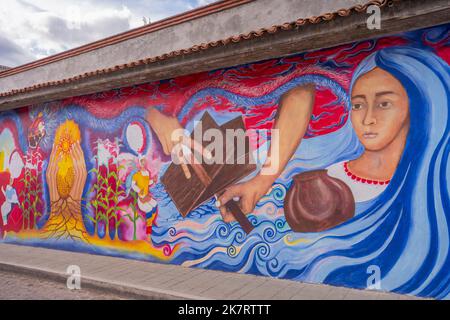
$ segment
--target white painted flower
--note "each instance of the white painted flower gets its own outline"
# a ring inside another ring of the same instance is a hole
[[[109,162],[109,158],[110,160],[112,157],[111,153],[109,151],[105,146],[104,144],[99,143],[98,146],[97,152],[98,162],[98,166],[102,166],[103,165],[108,166]]]

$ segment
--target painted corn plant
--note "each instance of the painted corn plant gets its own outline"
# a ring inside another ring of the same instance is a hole
[[[23,230],[37,228],[37,224],[42,216],[42,210],[43,206],[42,193],[43,192],[42,185],[40,181],[40,176],[42,172],[42,154],[38,151],[30,151],[25,157],[25,163],[23,185],[23,190],[19,193],[20,201],[20,206],[22,210]]]
[[[117,162],[119,152],[120,144],[117,138],[114,142],[107,140],[97,140],[95,150],[98,152],[94,158],[97,165],[88,172],[94,175],[94,182],[88,193],[91,197],[88,201],[87,207],[92,210],[93,215],[87,215],[87,217],[94,225],[94,235],[119,240],[119,228],[123,221],[123,219],[120,214],[121,210],[119,206],[120,200],[124,197],[125,193],[120,179],[119,178],[119,173],[124,167]]]
[[[139,210],[138,203],[138,194],[133,189],[130,193],[132,200],[129,206],[131,210],[121,209],[123,213],[124,217],[126,217],[132,223],[133,227],[133,240],[137,240],[137,224],[139,220],[144,221],[145,221],[144,217],[142,215]]]

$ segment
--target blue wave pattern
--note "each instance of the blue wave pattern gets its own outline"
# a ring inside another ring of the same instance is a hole
[[[263,269],[264,261],[269,258],[277,251],[276,244],[283,245],[283,237],[291,232],[284,218],[278,212],[287,189],[282,185],[274,185],[271,192],[262,199],[257,208],[258,214],[249,216],[251,223],[255,226],[255,230],[247,236],[238,223],[224,223],[218,210],[214,205],[213,200],[201,206],[192,212],[187,219],[191,219],[196,222],[196,227],[178,228],[176,220],[182,223],[183,219],[175,211],[174,214],[160,213],[165,215],[166,219],[159,217],[158,226],[153,229],[152,238],[153,242],[161,244],[171,244],[182,243],[184,248],[191,248],[187,250],[179,250],[173,258],[172,262],[180,264],[186,261],[188,257],[201,257],[212,249],[223,248],[223,251],[216,254],[206,261],[196,264],[196,266],[223,270],[247,272],[259,274],[267,274],[267,270]],[[250,261],[256,265],[246,265]],[[256,256],[256,259],[248,259],[252,256]],[[201,224],[205,228],[197,228]],[[169,240],[176,238],[175,242]],[[258,263],[262,265],[257,267]]]

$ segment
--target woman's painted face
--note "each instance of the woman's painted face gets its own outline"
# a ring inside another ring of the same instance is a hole
[[[362,76],[355,82],[351,96],[352,104],[351,121],[356,134],[366,150],[375,151],[381,150],[388,146],[403,130],[409,130],[409,102],[407,94],[401,83],[389,73],[379,68],[376,68]]]

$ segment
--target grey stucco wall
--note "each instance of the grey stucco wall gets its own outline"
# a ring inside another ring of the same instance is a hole
[[[102,69],[137,60],[156,56],[176,50],[185,49],[198,44],[220,40],[235,35],[296,20],[300,18],[306,18],[368,2],[368,0],[259,0],[191,21],[186,22],[119,43],[23,72],[0,79],[0,92],[4,92],[22,88],[45,82],[53,81],[71,77],[98,69]]]

